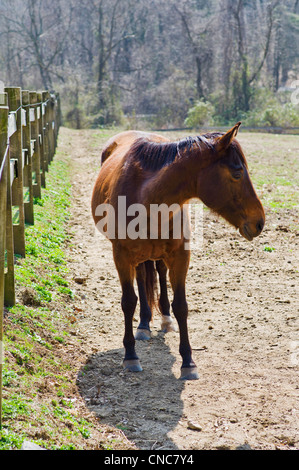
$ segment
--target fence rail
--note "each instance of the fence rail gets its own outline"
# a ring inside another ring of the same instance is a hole
[[[246,132],[267,133],[278,134],[282,134],[299,135],[299,127],[283,127],[275,126],[277,127],[269,126],[260,127],[246,126],[242,126],[239,130]],[[151,130],[158,132],[171,132],[188,131],[204,133],[204,132],[217,131],[221,132],[222,131],[226,132],[229,126],[202,126],[202,128],[198,129],[192,127],[170,128],[159,128],[161,129],[155,128]]]
[[[41,197],[41,189],[46,186],[46,173],[55,153],[60,122],[60,102],[59,95],[48,91],[40,92],[24,90],[18,87],[5,87],[4,93],[0,93],[0,430],[2,423],[2,368],[4,359],[3,346],[3,318],[4,306],[14,306],[15,300],[14,255],[25,257],[25,224],[34,224],[34,216],[33,203],[35,197]]]

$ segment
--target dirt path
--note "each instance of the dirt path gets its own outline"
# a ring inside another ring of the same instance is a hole
[[[251,244],[242,239],[231,227],[204,210],[205,231],[202,249],[193,251],[187,286],[189,306],[189,328],[194,359],[198,366],[200,380],[184,383],[179,380],[181,360],[178,351],[178,333],[164,335],[160,331],[160,318],[156,313],[153,324],[153,338],[148,342],[138,342],[137,349],[144,371],[138,375],[122,371],[123,346],[123,316],[120,306],[120,288],[113,262],[110,243],[95,232],[90,213],[90,197],[100,160],[100,150],[91,145],[91,131],[60,130],[59,150],[72,158],[73,201],[71,227],[73,234],[73,244],[69,252],[70,275],[85,283],[72,282],[77,298],[74,307],[83,347],[89,354],[89,361],[78,370],[78,385],[87,407],[99,417],[99,421],[120,428],[137,449],[251,449],[299,449],[299,398],[298,375],[299,353],[298,302],[298,249],[299,239],[295,231],[288,230],[288,213],[277,221],[273,213],[262,236]],[[272,253],[263,250],[264,245],[277,247]],[[191,423],[197,424],[199,429],[191,429]],[[137,305],[135,325],[137,325]]]

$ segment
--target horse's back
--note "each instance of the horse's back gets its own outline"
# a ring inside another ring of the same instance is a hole
[[[158,134],[153,133],[134,130],[125,131],[118,134],[109,139],[106,144],[102,152],[101,163],[103,164],[114,152],[120,153],[120,151],[125,149],[129,149],[132,144],[139,138],[146,138],[152,141],[157,142],[164,142],[168,141],[168,139]]]

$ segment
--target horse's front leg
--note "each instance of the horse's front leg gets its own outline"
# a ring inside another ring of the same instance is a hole
[[[183,362],[181,369],[181,379],[188,380],[194,380],[199,378],[196,366],[192,358],[192,352],[189,340],[188,333],[187,321],[188,311],[188,307],[185,294],[185,286],[181,285],[176,287],[174,291],[174,298],[172,304],[173,311],[176,318],[178,322],[179,327],[180,339],[179,351],[182,357]]]
[[[188,333],[187,319],[188,315],[188,308],[185,291],[185,284],[189,263],[189,252],[183,249],[171,259],[168,262],[170,280],[174,294],[174,296],[172,304],[173,312],[177,320],[179,328],[180,340],[179,351],[183,361],[181,369],[181,379],[186,380],[195,380],[199,378],[196,366],[192,358],[192,352],[189,340]]]

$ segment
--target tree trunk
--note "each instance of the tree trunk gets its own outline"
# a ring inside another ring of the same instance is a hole
[[[204,95],[202,85],[202,75],[201,60],[199,56],[196,56],[196,69],[197,73],[196,80],[197,94],[199,99],[204,98]]]
[[[102,110],[105,106],[104,89],[103,84],[104,86],[105,68],[105,47],[103,33],[103,15],[102,2],[100,2],[99,9],[99,20],[98,27],[99,47],[98,66],[97,89],[97,101],[99,110]]]

